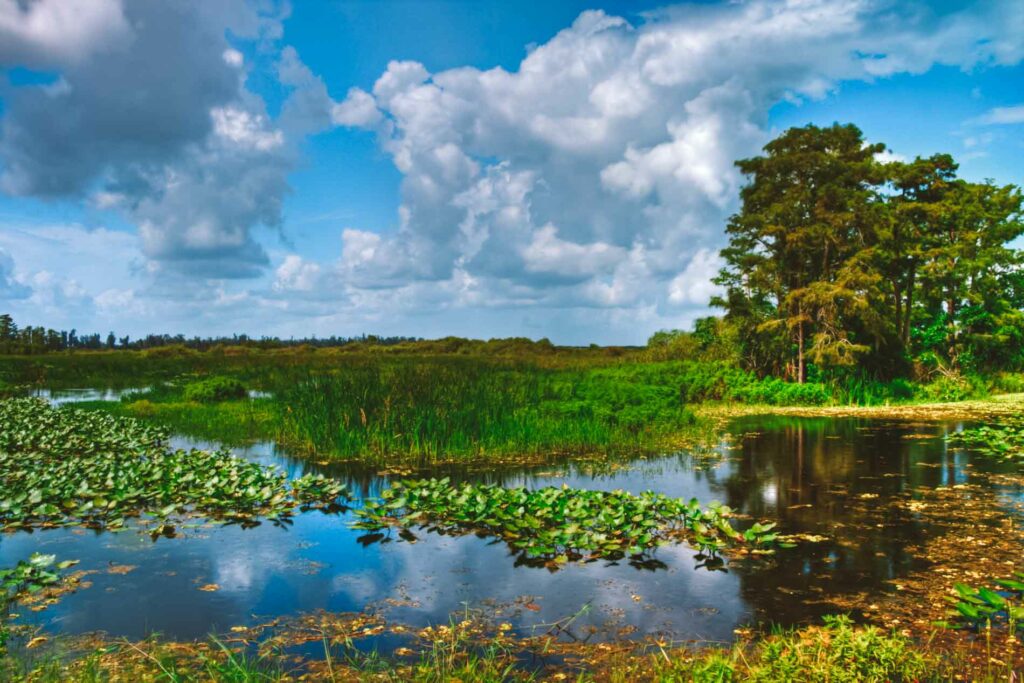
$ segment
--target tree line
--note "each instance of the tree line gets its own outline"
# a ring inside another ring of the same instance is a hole
[[[143,350],[162,347],[177,346],[200,351],[206,351],[219,346],[238,346],[265,349],[305,346],[320,348],[339,347],[355,344],[388,346],[421,340],[410,337],[366,335],[351,337],[334,336],[323,338],[282,339],[275,337],[253,338],[243,334],[215,337],[196,337],[187,338],[183,335],[153,334],[134,339],[129,336],[118,337],[114,332],[110,332],[104,337],[97,333],[81,335],[74,329],[68,331],[51,329],[40,326],[18,326],[11,315],[0,313],[0,354],[17,355],[34,355],[61,351],[114,349],[131,350]]]
[[[728,246],[720,252],[726,264],[715,281],[725,292],[711,303],[726,310],[719,331],[732,337],[741,364],[761,375],[783,376],[804,383],[810,374],[860,372],[883,378],[940,371],[950,373],[1018,369],[1024,365],[1024,252],[1010,244],[1024,233],[1021,190],[1017,186],[969,182],[957,176],[958,165],[948,153],[908,161],[884,161],[882,144],[868,144],[857,126],[836,124],[830,127],[809,126],[790,129],[766,145],[763,155],[735,162],[748,181],[741,191],[741,208],[727,223]]]

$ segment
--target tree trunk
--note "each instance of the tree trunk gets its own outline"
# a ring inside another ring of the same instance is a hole
[[[948,355],[952,366],[957,368],[957,352],[956,345],[958,334],[957,326],[955,321],[956,305],[952,292],[949,292],[946,304],[947,312],[947,322],[949,329],[948,339],[949,343]]]
[[[895,329],[898,338],[902,340],[903,314],[902,308],[903,302],[903,294],[896,278],[893,279],[893,289],[895,304]]]
[[[916,266],[911,268],[908,283],[906,294],[906,304],[904,312],[904,319],[902,323],[901,338],[905,347],[909,347],[911,323],[916,273]]]
[[[805,381],[805,369],[804,346],[804,326],[801,319],[798,326],[798,364],[797,371],[799,384],[803,384]]]

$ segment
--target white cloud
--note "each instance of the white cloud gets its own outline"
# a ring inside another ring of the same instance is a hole
[[[874,156],[875,160],[881,163],[906,162],[908,158],[904,155],[899,154],[887,149],[877,153]]]
[[[702,249],[696,252],[684,271],[671,280],[669,287],[669,300],[675,303],[704,304],[713,296],[721,294],[723,289],[711,282],[725,264],[718,254],[707,249]]]
[[[214,133],[222,138],[238,145],[260,151],[269,151],[282,146],[284,142],[284,136],[281,130],[268,130],[266,118],[254,113],[233,107],[215,107],[210,111],[214,126]]]
[[[976,122],[983,125],[1011,125],[1024,123],[1024,105],[1016,105],[1018,106],[997,107],[990,110],[985,114],[977,118]]]
[[[939,63],[969,68],[1020,61],[1024,43],[1012,2],[979,3],[943,14],[923,4],[894,5],[873,0],[776,2],[755,1],[710,6],[682,5],[651,13],[637,26],[599,11],[587,12],[545,44],[534,47],[515,70],[464,67],[433,73],[417,62],[392,61],[369,93],[355,88],[327,108],[335,124],[373,129],[403,177],[397,230],[383,234],[347,228],[338,273],[355,300],[396,312],[417,296],[430,305],[633,308],[686,317],[718,290],[709,281],[717,273],[725,219],[734,210],[741,180],[733,160],[756,154],[769,137],[768,112],[778,101],[825,97],[846,80],[869,81],[899,73],[920,73]]]
[[[222,57],[225,63],[236,68],[241,67],[244,63],[244,55],[239,51],[232,48],[226,48],[222,54]]]
[[[23,299],[29,297],[32,292],[31,288],[16,280],[14,272],[15,266],[13,259],[7,251],[0,249],[0,301],[6,300]]]
[[[537,273],[549,273],[573,279],[585,279],[610,270],[625,258],[627,250],[602,242],[579,244],[563,240],[558,237],[555,226],[548,224],[536,231],[531,241],[522,251],[526,270]]]
[[[715,289],[710,282],[742,179],[732,162],[755,153],[772,136],[767,117],[775,103],[824,97],[849,80],[868,81],[945,64],[969,69],[1019,62],[1024,54],[1024,16],[1015,0],[979,2],[944,11],[927,4],[878,0],[799,0],[677,5],[645,15],[636,25],[600,11],[586,12],[511,69],[462,67],[432,73],[417,61],[391,61],[371,89],[350,88],[339,102],[290,46],[279,46],[286,9],[233,3],[121,4],[112,0],[0,0],[0,64],[47,65],[61,74],[56,84],[16,88],[5,96],[0,135],[1,184],[10,194],[65,198],[87,197],[95,209],[119,211],[138,228],[138,235],[68,226],[0,234],[0,247],[17,256],[17,268],[0,262],[0,287],[32,287],[38,272],[52,273],[39,284],[51,298],[83,296],[98,321],[142,305],[159,324],[209,325],[212,331],[251,321],[307,319],[324,326],[373,322],[381,332],[420,332],[409,316],[439,333],[460,331],[475,316],[508,333],[554,327],[598,334],[610,325],[642,339],[652,326],[681,324],[700,312]],[[357,224],[343,229],[337,254],[269,253],[255,234],[281,229],[289,173],[298,166],[303,139],[333,126],[369,129],[402,176],[396,225],[381,233]],[[285,97],[276,115],[245,84],[262,59],[245,62],[246,40],[256,55],[268,56]],[[985,114],[983,123],[1019,123],[1019,107],[1002,107]],[[981,134],[963,142],[984,147]]]
[[[319,264],[306,261],[297,255],[290,253],[276,270],[273,290],[285,292],[291,291],[310,292],[322,286],[322,269]]]
[[[351,88],[346,97],[342,102],[332,105],[331,110],[331,120],[335,125],[357,127],[371,127],[381,120],[381,114],[372,95],[358,88]]]

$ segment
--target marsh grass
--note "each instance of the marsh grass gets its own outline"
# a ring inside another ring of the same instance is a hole
[[[629,448],[652,442],[660,433],[692,423],[693,419],[677,397],[645,395],[646,387],[624,388],[598,401],[586,394],[587,386],[580,375],[528,367],[511,368],[460,360],[438,362],[356,366],[330,374],[309,377],[279,392],[285,442],[297,443],[315,452],[327,452],[340,457],[402,455],[429,460],[487,454],[525,454],[555,451],[594,451],[619,446]]]
[[[737,400],[737,396],[764,402],[821,401],[820,387],[799,387],[774,380],[761,381],[723,365],[680,362],[634,364],[582,369],[550,369],[527,364],[497,363],[470,358],[437,358],[426,360],[355,364],[327,373],[314,374],[275,389],[275,398],[281,413],[283,440],[311,451],[343,457],[400,455],[428,460],[545,453],[600,453],[664,447],[682,434],[703,429],[687,404],[704,400]]]
[[[0,374],[80,386],[147,385],[149,390],[127,394],[120,404],[92,404],[85,406],[156,422],[177,432],[234,445],[271,438],[294,452],[314,455],[319,459],[357,459],[376,463],[429,464],[454,461],[539,460],[583,455],[612,456],[664,450],[706,439],[713,432],[711,421],[697,418],[690,407],[706,405],[823,406],[840,403],[864,405],[916,401],[930,394],[903,380],[881,383],[858,375],[800,385],[773,378],[761,378],[723,361],[644,361],[634,355],[618,358],[575,351],[523,356],[449,354],[303,352],[292,350],[286,353],[248,351],[241,354],[113,352],[64,356],[14,363],[21,369],[0,366]],[[267,398],[245,399],[244,386],[269,393]]]

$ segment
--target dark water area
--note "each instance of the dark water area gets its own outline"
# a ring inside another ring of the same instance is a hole
[[[646,567],[603,561],[568,566],[556,571],[522,565],[503,543],[473,535],[452,537],[421,530],[413,543],[392,534],[382,542],[366,544],[362,532],[351,528],[352,514],[304,513],[286,527],[265,523],[253,529],[197,524],[181,529],[179,537],[152,539],[131,529],[116,534],[67,529],[0,535],[0,566],[10,565],[34,552],[55,553],[60,559],[79,559],[92,584],[39,613],[25,612],[21,618],[63,634],[102,631],[114,637],[140,638],[156,631],[172,639],[191,639],[280,616],[320,609],[345,612],[380,607],[390,620],[416,626],[449,622],[449,616],[469,609],[500,610],[500,618],[525,631],[576,615],[571,632],[596,639],[657,634],[677,640],[731,641],[734,629],[748,625],[804,623],[830,611],[829,598],[862,591],[892,591],[892,581],[925,564],[907,549],[936,532],[910,508],[888,504],[922,489],[963,485],[979,472],[1002,467],[951,445],[943,438],[962,424],[838,418],[749,417],[732,422],[729,437],[712,455],[671,454],[592,471],[585,465],[504,469],[485,472],[447,470],[440,474],[513,486],[563,485],[598,489],[651,490],[679,497],[721,501],[743,515],[778,522],[782,532],[815,538],[765,560],[728,561],[724,567],[708,568],[687,545],[668,545],[655,551]],[[235,453],[298,475],[311,469],[340,478],[358,495],[377,495],[388,479],[371,470],[313,464],[277,451],[272,444],[256,444]],[[1008,488],[993,498],[1013,515],[1022,491]],[[176,437],[176,447],[211,445]]]

